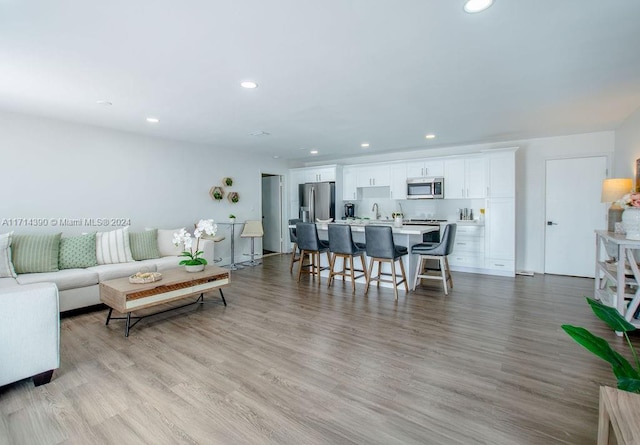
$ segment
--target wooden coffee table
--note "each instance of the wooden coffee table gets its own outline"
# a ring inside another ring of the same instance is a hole
[[[99,284],[100,300],[110,307],[105,326],[113,319],[121,319],[126,320],[125,329],[125,337],[129,337],[129,330],[142,319],[148,317],[194,304],[203,303],[205,292],[218,289],[224,305],[226,305],[222,289],[230,284],[230,271],[216,266],[207,265],[202,272],[189,273],[182,268],[171,269],[162,272],[162,279],[153,283],[137,284],[130,283],[128,277],[104,281]],[[134,311],[148,308],[200,294],[196,301],[150,314],[138,316],[130,315]],[[114,309],[119,312],[126,315],[126,317],[111,317]],[[135,320],[132,325],[131,319]]]

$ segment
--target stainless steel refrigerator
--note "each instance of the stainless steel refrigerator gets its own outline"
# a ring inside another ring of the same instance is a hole
[[[299,185],[300,218],[304,221],[315,222],[318,220],[327,220],[330,218],[335,218],[335,182],[318,182],[316,183],[307,183]]]

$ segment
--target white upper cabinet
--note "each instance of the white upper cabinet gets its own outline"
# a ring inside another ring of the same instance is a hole
[[[486,194],[488,198],[515,197],[515,150],[494,152],[486,155],[487,177],[487,189]]]
[[[407,165],[404,163],[400,163],[396,164],[392,164],[390,167],[391,178],[390,179],[390,198],[393,199],[398,199],[398,200],[407,198]]]
[[[357,187],[369,187],[390,186],[390,172],[389,165],[368,165],[366,166],[361,166],[357,168],[357,178],[356,183]]]
[[[357,167],[345,166],[342,173],[343,183],[342,185],[343,189],[343,200],[347,201],[358,200],[357,191]]]
[[[444,176],[444,160],[417,160],[407,162],[406,174],[407,178],[430,177],[440,177]]]
[[[449,159],[444,161],[444,181],[445,199],[460,199],[465,198],[472,199],[485,197],[486,171],[484,157],[476,157]]]
[[[305,175],[304,174],[305,182],[319,182],[336,181],[336,166],[327,166],[325,167],[317,167],[306,169],[304,169]]]

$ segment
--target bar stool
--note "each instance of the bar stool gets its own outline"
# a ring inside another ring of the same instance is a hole
[[[326,252],[328,261],[330,264],[329,243],[319,239],[315,223],[303,222],[297,222],[296,227],[297,243],[300,250],[300,263],[298,273],[298,283],[303,269],[307,267],[311,270],[305,270],[305,273],[311,273],[315,279],[316,273],[318,277],[318,284],[320,284],[320,274],[321,270],[325,270],[329,267],[320,267],[320,254]],[[304,258],[307,253],[311,260],[310,264],[304,265]]]
[[[345,281],[347,276],[351,277],[352,287],[352,292],[355,292],[355,279],[362,277],[367,277],[367,272],[365,256],[366,245],[362,243],[354,243],[350,226],[346,224],[328,224],[329,249],[331,256],[329,271],[329,277],[327,282],[327,286],[331,285],[335,275],[341,275]],[[335,263],[337,257],[341,257],[343,262],[341,272],[334,271]],[[358,256],[362,263],[362,269],[355,269],[354,262],[354,256]],[[354,272],[364,272],[356,276]],[[347,259],[349,262],[349,266],[347,270]]]
[[[442,281],[445,295],[448,295],[448,282],[451,289],[453,286],[453,282],[450,270],[447,256],[452,252],[457,228],[457,224],[454,223],[445,225],[440,243],[423,243],[412,246],[411,253],[419,255],[417,263],[416,273],[412,289],[415,290],[419,279],[433,279]],[[426,260],[437,260],[439,264],[439,268],[435,269],[426,267]]]
[[[300,261],[299,249],[298,249],[296,227],[289,227],[290,242],[293,243],[292,256],[290,266],[290,273],[292,273],[293,267],[295,262]],[[289,219],[289,226],[295,226],[298,222],[302,222],[302,219]]]
[[[214,253],[215,251],[215,245],[220,242],[226,239],[227,238],[223,235],[215,235],[212,239],[216,244],[214,244]],[[220,258],[214,258],[214,262],[217,262],[215,263],[222,261],[222,257],[218,257]]]
[[[367,295],[371,280],[377,281],[377,288],[381,282],[388,282],[393,283],[395,298],[397,301],[398,297],[397,287],[404,282],[405,292],[409,291],[403,262],[401,257],[408,254],[408,248],[403,246],[396,246],[393,239],[392,228],[388,226],[375,226],[367,225],[365,228],[366,254],[371,258],[369,268],[369,273],[365,290]],[[396,260],[400,262],[401,280],[397,280],[395,265]],[[382,263],[390,263],[391,269],[391,274],[382,272]],[[378,275],[372,277],[374,261],[378,263]],[[382,276],[391,276],[392,280],[383,279]]]
[[[258,220],[248,220],[245,224],[242,232],[240,236],[242,238],[251,238],[251,250],[250,254],[245,254],[246,255],[250,255],[251,260],[245,263],[245,264],[253,267],[261,264],[260,261],[256,261],[255,258],[254,244],[255,238],[262,238],[264,234],[262,222]]]

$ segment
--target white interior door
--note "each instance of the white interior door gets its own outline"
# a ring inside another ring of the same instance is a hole
[[[282,200],[281,195],[280,176],[262,176],[262,210],[264,237],[263,238],[263,250],[273,252],[282,252],[281,239],[281,206]]]
[[[551,160],[546,161],[546,214],[545,255],[545,273],[589,277],[594,277],[595,267],[595,229],[606,229],[606,215],[607,205],[600,202],[602,182],[606,177],[607,161],[606,157],[593,157]]]

